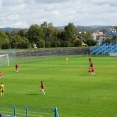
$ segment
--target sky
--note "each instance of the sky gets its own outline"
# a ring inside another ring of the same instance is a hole
[[[52,26],[66,26],[69,24],[67,23],[72,23],[76,26],[92,26],[96,25],[107,26],[117,26],[117,0],[0,0],[0,28],[10,27],[15,28],[29,28],[31,25],[36,24],[40,25],[41,24],[44,22],[51,23],[54,25]]]

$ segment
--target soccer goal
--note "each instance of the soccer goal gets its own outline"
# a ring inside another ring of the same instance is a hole
[[[9,55],[7,54],[3,54],[5,55],[0,55],[0,66],[9,66]]]

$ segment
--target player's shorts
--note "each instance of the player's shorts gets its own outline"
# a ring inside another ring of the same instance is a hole
[[[43,91],[44,91],[44,89],[40,89]]]

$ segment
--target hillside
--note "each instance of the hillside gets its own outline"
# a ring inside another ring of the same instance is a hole
[[[102,30],[106,30],[106,29],[114,27],[115,26],[105,26],[96,25],[92,26],[76,26],[76,28],[82,29],[88,31],[92,30],[90,31],[94,30],[92,31]],[[10,27],[6,27],[4,28],[0,28],[0,30],[7,31],[5,30],[11,31],[15,29],[22,29],[20,28],[14,28]],[[61,30],[59,29],[64,29],[64,26],[57,26],[58,29]]]

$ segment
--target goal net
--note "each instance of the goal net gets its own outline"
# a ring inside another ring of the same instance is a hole
[[[0,55],[0,66],[9,66],[9,58],[8,54],[3,54],[5,55]]]

